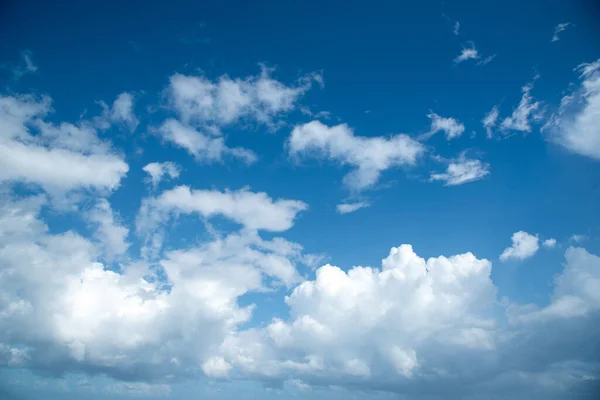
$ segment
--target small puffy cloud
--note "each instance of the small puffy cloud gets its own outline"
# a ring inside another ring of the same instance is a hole
[[[303,76],[293,85],[287,85],[271,77],[272,69],[261,65],[261,73],[256,76],[250,76],[243,79],[239,78],[233,79],[225,75],[213,81],[204,76],[189,76],[178,74],[171,76],[169,86],[167,91],[170,103],[185,124],[193,124],[221,126],[232,124],[244,119],[248,119],[269,125],[274,124],[274,119],[280,115],[294,109],[299,98],[305,93],[316,83],[322,85],[323,81],[321,75],[315,73]]]
[[[487,137],[490,138],[493,136],[493,130],[496,126],[499,115],[499,111],[497,106],[494,106],[484,117],[481,122],[486,130]]]
[[[454,27],[453,32],[457,37],[459,34],[460,26],[460,22],[458,21],[456,21]]]
[[[238,147],[232,148],[226,146],[224,138],[217,133],[216,136],[213,132],[203,133],[192,127],[184,124],[175,119],[167,119],[156,131],[164,140],[188,151],[194,158],[200,162],[220,162],[225,154],[242,160],[247,163],[254,163],[257,159],[256,154],[250,150]]]
[[[600,58],[594,62],[579,65],[575,70],[580,72],[581,85],[572,93],[563,97],[561,104],[557,112],[553,114],[543,128],[550,140],[562,146],[573,153],[600,160],[600,136],[598,127],[600,126]]]
[[[571,24],[570,22],[565,22],[567,23],[560,23],[555,27],[553,35],[551,41],[554,42],[559,40],[559,33],[563,31],[568,28]]]
[[[224,360],[223,357],[211,357],[202,365],[202,369],[205,375],[211,378],[226,378],[228,374],[231,369],[231,365]]]
[[[524,231],[518,231],[513,234],[511,239],[512,241],[512,246],[505,249],[500,256],[500,261],[506,261],[510,259],[523,260],[531,257],[539,250],[539,237],[536,235],[532,235]]]
[[[555,247],[557,242],[556,239],[552,238],[551,238],[543,241],[542,244],[545,248],[553,248]]]
[[[302,125],[297,125],[293,130],[288,141],[289,152],[291,156],[302,155],[328,159],[338,162],[343,165],[350,165],[357,168],[344,177],[344,182],[349,188],[357,190],[365,189],[373,185],[377,182],[382,171],[395,167],[408,166],[415,164],[419,156],[425,152],[425,147],[421,144],[407,135],[401,134],[385,137],[367,137],[355,136],[353,131],[346,123],[330,127],[318,121],[313,121]]]
[[[300,201],[283,199],[273,200],[265,192],[254,192],[244,189],[235,191],[199,190],[193,190],[186,186],[179,186],[173,189],[162,192],[158,197],[146,199],[142,202],[142,207],[138,216],[138,230],[150,230],[173,213],[181,213],[186,214],[197,213],[206,218],[220,215],[238,223],[249,229],[256,230],[266,230],[275,232],[288,230],[293,226],[293,222],[298,213],[307,209],[307,205]]]
[[[586,240],[587,238],[587,236],[580,234],[573,234],[569,239],[569,241],[576,243],[580,243]]]
[[[124,92],[119,94],[111,106],[109,106],[103,102],[99,102],[103,110],[102,114],[93,120],[99,129],[107,129],[114,124],[122,124],[128,128],[131,133],[138,127],[139,121],[134,112],[134,95]]]
[[[449,118],[442,117],[435,113],[431,113],[426,116],[431,120],[431,126],[429,132],[421,136],[422,139],[426,139],[441,131],[445,133],[447,140],[449,140],[460,137],[465,131],[465,126],[461,122],[454,118],[449,117]]]
[[[172,179],[178,178],[180,173],[180,169],[175,163],[171,162],[155,162],[145,165],[142,169],[149,175],[150,181],[153,187],[156,188],[160,182],[165,176]]]
[[[441,181],[445,182],[445,186],[452,186],[459,185],[478,180],[483,179],[490,174],[490,168],[489,164],[475,159],[468,159],[463,152],[457,159],[450,162],[445,173],[432,174],[430,178],[431,181]]]
[[[360,209],[365,208],[370,206],[371,205],[367,202],[356,202],[352,203],[346,203],[338,204],[336,207],[337,212],[341,214],[353,213],[354,212],[359,210]]]
[[[461,53],[454,59],[454,63],[456,63],[457,64],[470,59],[478,59],[481,57],[480,56],[474,45],[471,45],[471,47],[463,47]]]
[[[101,141],[92,126],[84,121],[79,125],[64,123],[56,125],[43,120],[51,110],[51,100],[47,97],[39,99],[32,96],[0,96],[0,118],[3,122],[0,131],[0,182],[24,182],[38,185],[55,194],[76,189],[93,189],[112,190],[118,187],[121,179],[128,171],[128,167],[123,158],[112,151],[110,143]],[[32,127],[40,131],[35,134],[31,132]]]
[[[539,101],[534,101],[534,99],[530,93],[533,87],[533,83],[525,85],[522,89],[522,97],[518,106],[514,109],[512,114],[501,122],[500,127],[501,131],[510,131],[531,132],[532,127],[531,124],[532,121],[539,121],[541,117],[539,113],[541,104]]]

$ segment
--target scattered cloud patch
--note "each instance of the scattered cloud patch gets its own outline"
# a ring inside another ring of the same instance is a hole
[[[464,152],[456,159],[450,162],[445,173],[431,174],[430,181],[443,181],[445,186],[455,186],[483,179],[490,174],[490,167],[488,163],[485,163],[479,160],[467,158]]]
[[[541,112],[540,114],[541,103],[533,98],[530,93],[533,87],[533,83],[530,83],[522,87],[522,96],[519,105],[513,111],[511,115],[503,120],[500,125],[500,129],[505,132],[512,131],[531,132],[532,128],[532,122],[541,120]],[[534,80],[538,78],[540,76],[536,76]]]
[[[353,131],[346,123],[330,127],[318,121],[313,121],[308,123],[294,127],[288,141],[289,152],[291,156],[301,156],[323,158],[338,162],[344,165],[350,165],[357,168],[344,177],[344,184],[352,189],[361,190],[373,186],[378,180],[382,171],[395,167],[414,165],[420,155],[425,152],[425,146],[405,134],[400,134],[387,137],[367,137],[355,136]]]
[[[458,21],[456,21],[454,27],[453,31],[454,35],[458,36],[459,35],[460,27],[460,22]]]
[[[581,64],[576,69],[580,74],[581,84],[575,91],[563,97],[559,108],[549,119],[542,129],[548,136],[550,140],[562,146],[571,152],[600,161],[600,136],[598,128],[600,124],[600,59],[592,63]]]
[[[587,239],[587,236],[579,234],[573,234],[568,240],[574,243],[581,243]]]
[[[17,65],[13,67],[11,71],[13,79],[17,80],[27,74],[32,74],[38,72],[38,67],[33,61],[33,52],[29,50],[21,51],[21,62]]]
[[[99,139],[91,123],[84,121],[77,125],[65,122],[58,124],[49,123],[44,120],[51,110],[51,99],[47,97],[38,98],[28,95],[21,96],[0,96],[0,118],[3,122],[0,133],[0,182],[23,182],[38,185],[54,195],[78,189],[114,190],[128,171],[128,167],[123,158],[111,149],[110,143]],[[40,132],[34,134],[32,128]]]
[[[555,27],[553,35],[551,41],[554,42],[559,40],[559,33],[560,33],[569,27],[572,24],[569,22],[565,22],[567,23],[560,23]]]
[[[214,81],[204,76],[190,76],[179,74],[171,76],[167,91],[170,104],[180,117],[183,123],[217,126],[225,126],[244,120],[255,121],[273,127],[277,125],[276,117],[294,109],[299,98],[309,90],[315,83],[322,85],[324,80],[320,74],[314,73],[302,76],[295,85],[287,85],[271,77],[273,69],[262,65],[260,74],[243,78],[234,78],[224,75]]]
[[[130,93],[124,92],[119,94],[110,108],[105,102],[99,102],[103,110],[102,114],[94,119],[99,129],[106,129],[115,124],[122,124],[128,128],[130,132],[134,132],[139,123],[139,121],[134,112],[134,96]]]
[[[307,205],[300,201],[283,199],[273,200],[265,192],[252,192],[246,189],[234,191],[200,190],[194,190],[187,186],[179,186],[172,189],[164,191],[157,197],[144,199],[138,218],[138,230],[151,230],[160,222],[170,217],[174,213],[190,214],[195,213],[207,218],[217,215],[223,216],[252,230],[265,230],[275,232],[285,231],[291,228],[298,213],[307,209]]]
[[[498,119],[499,115],[499,111],[497,106],[494,106],[491,111],[487,113],[482,120],[483,125],[486,130],[486,134],[489,139],[493,136],[493,131],[497,124]]]
[[[472,43],[470,47],[463,47],[460,54],[454,59],[454,63],[458,64],[465,61],[472,59],[479,59],[480,57],[479,53],[478,52],[473,44]]]
[[[180,169],[176,163],[170,162],[154,162],[146,165],[142,168],[149,176],[149,180],[153,187],[156,188],[162,179],[165,177],[172,179],[178,178],[180,174]]]
[[[556,239],[552,238],[551,238],[543,241],[542,245],[546,248],[553,248],[555,247],[557,243]]]
[[[199,162],[206,163],[221,162],[226,155],[239,159],[248,164],[255,162],[258,158],[253,151],[239,147],[231,148],[225,144],[225,138],[219,134],[210,131],[202,132],[175,119],[172,118],[167,120],[159,127],[155,131],[162,139],[175,145],[185,150],[189,153]]]
[[[538,235],[532,235],[524,231],[518,231],[513,234],[511,239],[512,241],[512,246],[505,249],[500,256],[500,261],[507,261],[511,259],[522,260],[532,257],[539,249],[539,239]]]
[[[337,212],[341,214],[353,213],[354,212],[359,210],[360,209],[365,208],[370,206],[371,205],[367,202],[357,202],[353,203],[346,203],[338,204],[336,207]]]
[[[432,112],[426,116],[431,120],[430,131],[420,136],[419,139],[424,140],[429,138],[439,132],[444,132],[447,140],[449,140],[460,137],[465,131],[465,126],[461,122],[454,118],[450,117],[448,118],[442,117],[435,113]]]

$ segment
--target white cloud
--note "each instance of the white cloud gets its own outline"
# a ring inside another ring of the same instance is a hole
[[[539,101],[534,101],[534,100],[530,93],[533,87],[533,83],[525,85],[522,89],[522,97],[519,104],[510,116],[505,118],[500,125],[500,129],[504,131],[509,131],[514,130],[524,132],[531,132],[532,127],[530,122],[540,120],[541,116],[539,112],[541,104]],[[534,80],[538,78],[537,75]]]
[[[496,126],[499,115],[499,111],[497,106],[494,106],[490,112],[486,114],[482,121],[483,126],[486,130],[487,137],[490,138],[493,136],[493,130]]]
[[[118,220],[113,211],[109,202],[105,199],[101,199],[96,204],[87,214],[87,219],[93,224],[97,226],[95,236],[100,242],[105,254],[107,261],[111,261],[125,253],[130,245],[127,241],[129,233],[129,229],[122,225]]]
[[[569,23],[571,22],[568,22],[564,23],[560,23],[555,27],[553,35],[551,41],[554,42],[559,40],[559,33],[563,31],[572,24]]]
[[[18,65],[12,68],[13,79],[18,80],[23,76],[27,74],[34,73],[38,71],[38,67],[33,61],[33,54],[30,50],[26,50],[21,52],[22,62]]]
[[[524,259],[532,257],[539,249],[539,237],[536,235],[532,235],[524,231],[518,231],[513,234],[511,239],[512,241],[512,246],[505,249],[500,256],[500,261],[506,261],[510,259],[524,260]]]
[[[117,97],[110,108],[105,102],[99,102],[103,110],[102,114],[94,119],[95,124],[97,125],[99,129],[107,129],[114,124],[124,124],[132,133],[140,123],[134,112],[134,98],[132,94],[124,92],[117,96]]]
[[[463,47],[461,51],[461,54],[454,59],[454,62],[457,64],[470,59],[478,59],[481,57],[480,56],[474,45],[471,45],[471,47]]]
[[[489,164],[475,159],[468,159],[463,152],[457,159],[450,162],[445,173],[431,174],[430,181],[441,181],[445,182],[445,186],[455,186],[482,179],[490,174],[490,169]]]
[[[351,213],[363,208],[369,207],[371,205],[367,202],[355,202],[353,203],[344,203],[336,205],[336,209],[338,213],[343,214]]]
[[[314,278],[293,286],[301,279],[293,265],[301,259],[301,247],[281,239],[264,240],[254,232],[244,231],[184,249],[168,251],[154,268],[139,262],[123,266],[121,273],[108,270],[95,260],[97,250],[93,244],[72,231],[53,235],[39,218],[44,197],[15,200],[3,198],[0,207],[0,299],[0,323],[12,329],[0,331],[0,362],[21,368],[65,374],[68,370],[94,374],[98,371],[122,381],[110,387],[115,394],[146,395],[170,395],[169,385],[149,382],[200,377],[259,380],[274,385],[281,383],[301,389],[332,384],[354,390],[386,390],[414,398],[455,396],[460,399],[474,392],[524,400],[532,395],[563,394],[568,397],[586,377],[595,376],[593,357],[588,356],[600,330],[595,322],[600,309],[600,258],[581,249],[567,249],[564,271],[558,275],[549,306],[541,307],[499,303],[491,278],[492,263],[468,253],[447,257],[420,258],[408,244],[393,248],[378,268],[357,266],[345,271],[328,263],[317,270]],[[271,278],[294,287],[285,299],[290,317],[273,320],[265,327],[246,328],[255,305],[240,306],[239,297],[262,291],[272,284]],[[163,279],[153,273],[159,266]]]
[[[179,186],[173,189],[162,192],[158,197],[144,200],[138,218],[138,230],[146,231],[155,227],[157,222],[162,221],[172,213],[197,213],[206,218],[221,215],[238,223],[249,229],[255,230],[284,231],[291,228],[296,215],[309,207],[301,201],[283,199],[273,200],[265,192],[252,192],[246,189],[234,191],[198,190],[193,190],[186,186]]]
[[[459,137],[465,132],[465,126],[461,122],[454,118],[445,118],[440,116],[435,113],[431,113],[426,116],[431,120],[431,124],[430,131],[423,135],[421,135],[420,139],[426,139],[441,131],[445,133],[447,141]]]
[[[165,175],[166,176],[171,179],[175,179],[179,177],[180,172],[180,168],[175,163],[171,162],[154,162],[146,165],[141,169],[150,175],[150,181],[153,187],[156,188]]]
[[[53,193],[67,191],[79,188],[114,189],[119,185],[121,178],[128,172],[128,167],[121,157],[111,151],[109,143],[103,142],[98,138],[94,129],[84,121],[79,127],[65,122],[58,125],[45,122],[43,118],[51,111],[49,98],[36,99],[32,96],[2,96],[0,100],[0,119],[4,124],[0,128],[0,181],[11,182],[20,181],[40,185],[46,190]],[[40,132],[34,135],[30,131],[32,126],[37,128]]]
[[[580,243],[586,240],[588,238],[584,235],[580,234],[573,234],[569,239],[569,241],[576,243]]]
[[[271,78],[272,69],[262,66],[260,75],[233,79],[226,75],[222,76],[217,81],[212,81],[203,76],[188,76],[180,74],[176,74],[171,77],[168,92],[170,102],[184,123],[221,126],[231,124],[244,119],[250,119],[272,126],[276,117],[281,114],[293,110],[298,99],[311,88],[314,82],[322,84],[322,77],[315,73],[303,76],[299,80],[296,85],[288,86],[281,82]]]
[[[477,65],[486,65],[492,61],[496,58],[496,54],[492,54],[484,58],[484,59],[477,62]]]
[[[548,133],[550,140],[564,147],[573,153],[600,160],[600,136],[598,128],[600,124],[600,59],[592,63],[582,64],[575,69],[581,73],[580,77],[582,81],[580,87],[571,94],[564,97],[557,112],[553,114],[542,129]]]
[[[231,365],[225,361],[222,357],[211,357],[202,365],[202,369],[205,375],[211,378],[226,378],[228,374],[231,369]]]
[[[458,21],[456,21],[454,26],[453,33],[458,36],[459,34],[460,26],[460,22]]]
[[[543,241],[542,245],[547,248],[553,248],[555,247],[557,242],[556,239],[552,238],[551,238]]]
[[[226,146],[224,138],[220,136],[209,133],[208,134],[200,132],[194,128],[183,124],[175,119],[167,119],[156,131],[163,139],[176,145],[177,146],[186,150],[200,162],[212,162],[221,161],[224,155],[229,155],[233,157],[242,159],[245,163],[252,163],[257,160],[257,156],[251,150],[240,148],[231,148]]]
[[[171,393],[171,387],[166,384],[152,384],[144,382],[115,382],[105,388],[106,391],[111,394],[131,396],[135,398],[140,396],[147,397],[168,397]]]
[[[353,171],[344,177],[344,182],[348,187],[358,190],[368,188],[377,182],[382,171],[395,167],[415,164],[419,156],[425,152],[424,146],[407,135],[400,134],[389,137],[367,137],[355,136],[353,131],[346,123],[330,127],[318,121],[313,121],[308,123],[294,127],[288,142],[290,156],[301,155],[325,158],[356,167]]]

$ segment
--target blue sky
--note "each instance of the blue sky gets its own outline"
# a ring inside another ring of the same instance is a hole
[[[0,238],[0,397],[13,399],[202,398],[380,398],[409,399],[593,398],[600,390],[600,212],[600,37],[597,5],[592,1],[502,2],[425,2],[125,2],[4,2],[0,17]]]

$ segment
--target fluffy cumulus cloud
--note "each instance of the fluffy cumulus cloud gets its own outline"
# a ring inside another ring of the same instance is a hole
[[[74,231],[53,232],[40,218],[41,210],[49,204],[42,195],[17,199],[5,193],[0,200],[0,272],[3,278],[0,282],[0,323],[11,328],[0,331],[0,353],[4,364],[62,373],[70,371],[103,372],[119,379],[147,381],[173,375],[183,378],[195,375],[189,368],[205,371],[207,376],[220,376],[226,373],[227,363],[211,354],[240,324],[249,321],[254,305],[239,306],[237,299],[247,293],[271,290],[282,285],[291,286],[302,280],[295,266],[305,261],[300,245],[278,238],[264,240],[256,232],[244,231],[164,253],[156,264],[150,266],[142,261],[123,262],[117,270],[100,263],[106,251],[114,252],[124,235],[115,228],[114,215],[111,222],[107,203],[101,202],[92,209],[102,237],[114,246],[97,245]]]
[[[302,282],[286,299],[291,314],[287,320],[276,318],[266,327],[239,332],[225,340],[217,353],[232,367],[228,372],[231,379],[253,376],[270,382],[294,377],[310,387],[335,385],[355,389],[370,389],[391,391],[413,398],[475,398],[484,395],[492,399],[510,397],[527,398],[535,393],[563,397],[579,392],[585,398],[592,398],[594,387],[587,381],[596,377],[594,360],[597,354],[585,357],[587,347],[580,347],[577,342],[582,339],[588,347],[598,342],[591,336],[572,338],[563,335],[587,325],[586,332],[592,334],[600,331],[597,321],[600,299],[595,293],[600,280],[600,258],[581,249],[567,249],[565,269],[557,278],[552,301],[544,308],[528,305],[504,304],[505,318],[498,319],[496,289],[490,279],[491,263],[467,253],[446,258],[442,256],[426,260],[416,255],[411,246],[404,245],[392,249],[380,268],[354,267],[347,271],[328,264],[318,269],[314,280]],[[590,361],[572,362],[572,356]],[[561,351],[552,351],[554,345],[564,346]],[[561,327],[558,331],[545,332],[550,327]]]
[[[51,100],[48,96],[39,98],[29,95],[17,95],[15,96],[0,96],[0,118],[3,122],[0,128],[0,182],[22,182],[37,185],[52,193],[62,193],[77,189],[88,189],[111,190],[117,188],[121,180],[128,171],[128,167],[123,158],[112,150],[110,144],[99,139],[93,126],[89,121],[81,121],[77,124],[66,123],[54,124],[44,120],[51,110]]]
[[[576,70],[580,73],[581,83],[577,89],[563,98],[558,109],[544,126],[543,130],[552,141],[562,146],[573,153],[585,156],[600,161],[600,59],[592,63],[581,64]]]
[[[552,238],[551,238],[543,241],[542,245],[547,248],[552,248],[556,247],[557,242],[556,239]]]
[[[447,186],[455,186],[483,179],[490,174],[490,168],[489,164],[476,159],[468,159],[464,153],[461,153],[457,159],[450,162],[445,173],[437,173],[431,174],[430,181],[442,181]]]
[[[156,188],[160,182],[165,177],[172,179],[178,178],[180,173],[180,169],[175,163],[171,162],[154,162],[146,165],[141,169],[149,175],[149,180],[153,187]]]
[[[493,263],[469,253],[423,259],[408,244],[393,248],[378,268],[358,266],[345,271],[328,263],[318,269],[313,279],[303,280],[296,267],[308,259],[299,245],[280,238],[262,239],[256,231],[246,229],[182,248],[167,250],[153,266],[141,261],[123,263],[117,271],[99,262],[105,249],[73,231],[54,232],[40,219],[41,211],[48,203],[43,195],[18,199],[3,195],[0,210],[0,293],[0,323],[11,328],[0,331],[0,361],[6,366],[58,373],[73,371],[105,374],[117,379],[115,393],[143,394],[149,390],[168,395],[170,386],[154,382],[201,378],[262,381],[270,386],[279,383],[301,388],[340,386],[351,389],[389,391],[417,398],[461,398],[484,393],[491,399],[517,396],[589,394],[597,354],[585,350],[596,348],[600,325],[596,323],[600,310],[600,257],[579,248],[568,248],[564,271],[558,275],[550,303],[544,307],[497,301],[495,287],[490,278]],[[272,319],[266,326],[244,327],[252,316],[255,305],[241,305],[240,298],[247,294],[269,291],[283,285],[291,290],[285,300],[290,316]],[[105,217],[108,213],[103,201],[94,209]]]
[[[99,102],[103,110],[102,114],[94,119],[95,122],[100,129],[107,129],[114,124],[122,124],[132,132],[135,130],[139,123],[139,121],[134,112],[134,96],[130,93],[124,92],[119,94],[111,106],[109,106],[103,102]]]
[[[449,118],[442,117],[435,113],[431,113],[427,116],[431,121],[430,131],[422,136],[422,138],[428,138],[439,132],[444,132],[448,140],[460,137],[465,131],[465,126],[460,122],[457,119],[449,117]]]
[[[539,237],[528,233],[524,231],[518,231],[513,234],[511,238],[513,245],[505,249],[500,256],[500,260],[505,261],[510,259],[523,260],[531,257],[539,250]]]
[[[275,118],[281,114],[293,110],[298,99],[312,87],[314,83],[323,84],[322,76],[316,73],[306,75],[301,77],[296,84],[288,85],[271,77],[273,70],[261,65],[261,73],[256,76],[251,76],[244,78],[232,78],[226,75],[222,76],[214,81],[204,76],[190,76],[179,74],[173,75],[170,79],[168,90],[169,101],[184,123],[223,126],[245,119],[270,125],[276,123]]]
[[[291,156],[310,156],[327,159],[355,167],[355,169],[344,177],[344,182],[350,189],[361,190],[374,185],[379,179],[381,172],[394,167],[414,165],[419,157],[425,152],[425,147],[408,135],[400,134],[387,137],[366,137],[354,135],[354,131],[347,124],[342,124],[330,127],[318,121],[313,121],[308,123],[294,127],[288,142],[289,151]]]

